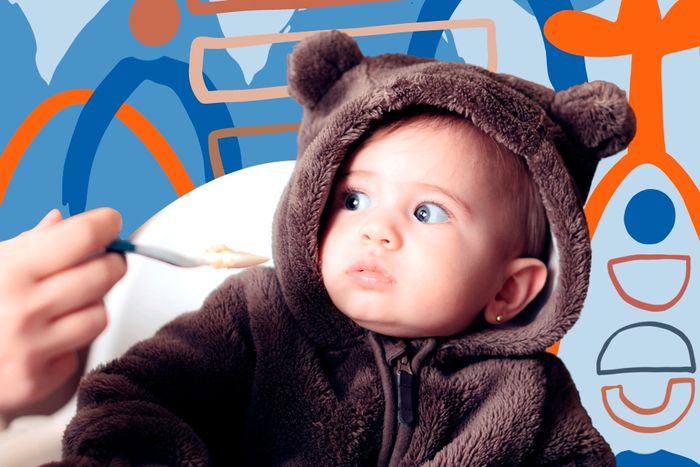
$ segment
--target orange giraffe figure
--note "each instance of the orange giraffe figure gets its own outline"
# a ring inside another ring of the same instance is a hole
[[[700,239],[700,193],[690,177],[675,159],[666,152],[663,123],[662,60],[664,55],[700,46],[700,30],[697,26],[697,20],[700,16],[700,3],[696,0],[678,0],[663,18],[656,0],[622,0],[617,20],[613,22],[587,13],[570,10],[558,12],[550,17],[544,28],[545,35],[552,44],[564,51],[581,56],[608,57],[631,54],[630,102],[636,114],[638,125],[637,133],[627,152],[605,175],[590,195],[585,210],[592,239],[607,204],[620,184],[631,171],[643,164],[651,164],[661,169],[679,191],[688,211],[698,237]]]

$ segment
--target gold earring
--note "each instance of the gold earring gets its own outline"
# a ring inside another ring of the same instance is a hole
[[[498,323],[499,323],[503,320],[503,316],[501,315],[497,315],[499,316],[495,316],[497,317],[495,318]]]

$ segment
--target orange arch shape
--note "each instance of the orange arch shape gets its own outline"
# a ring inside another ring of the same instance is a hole
[[[36,107],[21,124],[10,140],[0,156],[0,205],[2,204],[5,194],[16,168],[31,143],[37,135],[54,116],[61,111],[71,106],[85,104],[89,99],[93,91],[88,89],[79,89],[62,92],[48,98]],[[153,155],[175,190],[179,197],[195,188],[193,183],[172,147],[154,125],[144,116],[129,104],[125,102],[116,113],[116,117],[126,125],[139,139]]]
[[[700,193],[691,178],[678,162],[668,154],[658,155],[652,158],[643,158],[642,155],[630,157],[635,148],[631,146],[630,152],[619,160],[604,176],[592,192],[586,204],[584,210],[588,223],[591,240],[595,234],[597,227],[609,201],[624,179],[636,168],[645,164],[653,165],[662,171],[670,180],[679,192],[685,204],[698,237],[700,239]]]

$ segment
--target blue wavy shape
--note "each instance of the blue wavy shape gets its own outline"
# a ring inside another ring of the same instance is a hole
[[[140,84],[147,80],[166,86],[174,91],[180,100],[194,126],[202,153],[205,181],[211,180],[213,176],[208,157],[208,135],[212,130],[234,126],[231,117],[225,104],[202,104],[196,99],[189,84],[187,63],[165,56],[154,60],[143,60],[132,57],[127,57],[119,62],[97,87],[79,115],[68,149],[64,165],[63,180],[63,203],[68,205],[70,214],[80,213],[85,210],[89,179],[98,146],[117,111]],[[220,142],[223,166],[226,173],[238,170],[242,167],[240,150],[237,138],[228,138]],[[208,89],[215,89],[214,85],[205,74],[204,78]]]
[[[570,0],[528,0],[529,5],[537,20],[542,36],[545,48],[549,79],[555,90],[562,90],[578,84],[584,83],[588,81],[584,58],[567,53],[557,48],[548,41],[544,35],[543,28],[545,23],[550,16],[560,11],[573,9],[572,4]]]
[[[414,32],[411,37],[407,53],[416,56],[434,59],[443,31],[423,31],[421,32]],[[442,20],[446,20],[450,18],[462,0],[425,0],[417,19],[418,22],[422,22]]]

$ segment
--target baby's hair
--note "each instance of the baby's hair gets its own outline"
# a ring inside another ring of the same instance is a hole
[[[464,137],[475,136],[482,145],[482,154],[488,154],[494,179],[507,196],[507,205],[512,206],[503,213],[505,222],[512,224],[515,219],[520,227],[516,231],[522,235],[511,235],[511,250],[516,256],[531,257],[546,260],[548,244],[548,223],[540,195],[523,157],[518,156],[480,130],[468,119],[458,114],[429,107],[414,106],[400,111],[391,112],[374,124],[353,147],[351,152],[356,152],[378,134],[387,135],[399,128],[411,125],[417,128],[447,128],[455,130]]]

